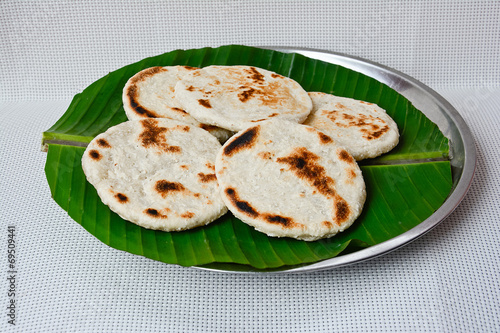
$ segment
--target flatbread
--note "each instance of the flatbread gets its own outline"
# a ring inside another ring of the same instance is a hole
[[[385,110],[374,104],[366,102],[319,92],[310,92],[309,95],[313,103],[313,109],[310,115],[304,122],[305,125],[309,125],[318,129],[329,135],[347,150],[358,161],[363,159],[372,158],[383,154],[393,149],[399,143],[399,133],[397,125]]]
[[[157,66],[145,69],[137,73],[129,79],[124,87],[122,97],[124,110],[129,120],[137,120],[151,118],[169,118],[180,121],[203,128],[218,138],[220,142],[225,142],[233,133],[224,129],[214,126],[200,123],[192,117],[186,112],[175,98],[174,89],[177,82],[183,77],[197,68],[186,66],[169,66],[163,67]]]
[[[221,146],[216,138],[200,128],[181,122],[164,118],[158,118],[124,122],[111,128],[93,139],[89,144],[82,157],[82,167],[88,181],[95,187],[102,202],[123,218],[145,228],[167,231],[177,231],[208,224],[228,211],[219,194],[214,165],[216,155]]]
[[[267,70],[250,66],[209,66],[191,72],[180,80],[175,87],[175,97],[187,112],[200,122],[224,128],[233,131],[238,131],[257,122],[273,118],[278,118],[300,123],[305,120],[312,108],[312,103],[307,93],[296,81]]]
[[[289,237],[309,241],[330,237],[348,228],[360,214],[366,198],[365,185],[361,171],[352,156],[329,136],[311,127],[290,122],[273,120],[260,123],[239,132],[227,141],[217,155],[216,164],[216,172],[222,197],[231,212],[241,220],[267,235],[277,237]]]

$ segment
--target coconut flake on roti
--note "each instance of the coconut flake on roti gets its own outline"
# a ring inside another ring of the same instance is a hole
[[[252,226],[257,230],[274,237],[289,237],[307,241],[330,237],[348,228],[360,214],[366,198],[365,184],[359,167],[352,156],[329,136],[314,128],[286,121],[271,120],[262,122],[237,133],[225,143],[216,158],[216,172],[222,197],[230,211],[239,219]]]
[[[123,218],[145,228],[166,231],[175,231],[184,230],[208,224],[224,214],[227,210],[219,193],[215,172],[215,158],[221,146],[216,138],[198,127],[174,120],[162,118],[124,122],[111,128],[95,137],[89,144],[82,157],[82,167],[88,181],[95,187],[102,202]]]
[[[203,128],[218,138],[221,143],[225,141],[233,134],[229,131],[211,125],[203,124],[193,118],[186,112],[175,98],[174,90],[176,83],[189,73],[198,68],[186,66],[155,66],[143,70],[137,73],[128,80],[124,87],[122,95],[123,105],[126,114],[129,120],[137,120],[151,118],[168,118],[180,121]]]
[[[399,143],[399,133],[397,125],[391,117],[387,114],[385,110],[374,104],[366,102],[319,92],[310,92],[309,95],[313,103],[313,109],[304,124],[317,128],[330,136],[347,150],[358,161],[364,159],[376,157],[385,153],[393,149]]]
[[[187,112],[200,122],[224,128],[233,131],[237,131],[261,121],[273,118],[287,120],[298,123],[303,122],[309,114],[312,108],[312,103],[307,93],[296,81],[265,69],[249,66],[218,66],[212,65],[191,72],[180,80],[175,87],[175,97]]]

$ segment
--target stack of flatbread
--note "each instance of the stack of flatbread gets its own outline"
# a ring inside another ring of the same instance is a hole
[[[306,92],[296,81],[265,69],[249,66],[211,66],[200,68],[181,66],[147,68],[130,78],[123,89],[123,105],[129,121],[118,125],[97,136],[88,146],[82,158],[82,166],[88,180],[97,190],[103,202],[123,218],[146,228],[168,231],[184,230],[208,224],[229,211],[241,220],[269,236],[294,238],[309,241],[330,237],[348,228],[361,213],[366,197],[365,184],[357,161],[386,153],[397,145],[399,138],[398,127],[384,110],[373,104],[319,92]]]

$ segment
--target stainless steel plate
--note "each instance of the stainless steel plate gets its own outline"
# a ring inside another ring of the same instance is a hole
[[[402,234],[389,240],[371,247],[349,254],[295,268],[289,268],[285,267],[271,273],[295,273],[324,270],[357,263],[377,257],[399,248],[425,234],[445,219],[459,204],[467,193],[473,178],[476,164],[476,151],[471,132],[462,118],[452,105],[441,96],[425,85],[409,76],[382,65],[356,57],[325,51],[287,47],[261,47],[287,53],[298,53],[313,59],[316,59],[345,67],[373,78],[385,84],[407,98],[415,107],[421,111],[432,121],[436,123],[445,136],[450,140],[450,151],[452,171],[453,187],[449,197],[437,211],[417,226]],[[206,270],[239,273],[263,274],[250,269],[228,265],[214,268],[198,268]]]

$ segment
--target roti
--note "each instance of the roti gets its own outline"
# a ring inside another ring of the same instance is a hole
[[[89,144],[82,157],[82,167],[87,179],[95,188],[103,203],[123,218],[145,228],[166,231],[180,231],[208,224],[227,212],[218,190],[214,164],[216,155],[221,146],[216,138],[198,127],[166,118],[157,118],[124,122],[111,128],[95,137]]]
[[[180,80],[175,87],[175,97],[187,112],[200,122],[224,128],[233,131],[238,131],[255,123],[273,118],[277,118],[299,123],[305,120],[312,108],[312,103],[307,93],[296,81],[273,72],[252,66],[209,66],[191,72]]]
[[[385,110],[374,104],[366,102],[319,92],[310,92],[309,95],[313,103],[313,109],[304,124],[309,125],[318,129],[330,136],[346,149],[357,161],[364,159],[376,157],[385,153],[393,149],[399,143],[399,133],[397,125]]]
[[[226,141],[232,134],[231,132],[214,126],[200,123],[188,114],[182,107],[179,102],[175,99],[174,88],[177,82],[183,77],[190,72],[196,70],[196,68],[187,66],[169,66],[163,67],[158,66],[145,69],[137,73],[129,79],[124,87],[122,97],[124,110],[129,120],[137,120],[151,118],[169,118],[180,121],[203,128],[218,138],[220,142]]]
[[[366,198],[365,185],[361,171],[353,157],[329,136],[314,128],[286,121],[273,120],[260,123],[239,132],[227,141],[217,155],[216,164],[216,172],[222,197],[228,208],[237,218],[270,236],[279,237],[289,237],[309,241],[330,237],[348,228],[360,214]]]

